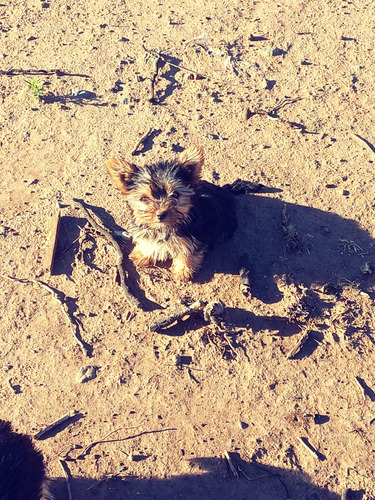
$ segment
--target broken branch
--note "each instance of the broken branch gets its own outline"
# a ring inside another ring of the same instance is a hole
[[[67,413],[60,418],[56,420],[42,429],[37,433],[34,435],[35,439],[39,439],[45,434],[70,418],[74,417],[75,413],[76,412],[72,411]]]
[[[142,136],[131,153],[133,156],[137,154],[137,151],[139,148],[147,139],[151,134],[152,134],[153,130],[151,126],[146,133]],[[152,98],[153,100],[153,97]]]
[[[126,283],[125,272],[123,268],[123,260],[124,258],[123,253],[119,244],[113,236],[111,232],[107,229],[98,224],[88,211],[85,206],[83,200],[73,199],[74,203],[76,207],[82,210],[86,218],[93,229],[103,236],[112,244],[116,251],[118,255],[117,267],[120,278],[120,284],[122,288],[129,303],[137,308],[141,307],[140,301],[131,293]]]
[[[43,288],[49,292],[54,300],[59,304],[61,309],[69,324],[70,329],[73,336],[76,342],[80,347],[82,351],[85,356],[89,356],[88,351],[83,341],[81,340],[78,325],[76,321],[71,319],[68,306],[66,302],[66,295],[59,291],[58,292],[53,289],[45,283],[39,280],[33,279],[30,280],[26,279],[21,279],[5,275],[0,275],[2,277],[12,281],[18,282],[24,284],[35,283]]]
[[[320,458],[318,453],[316,449],[308,442],[306,438],[298,437],[298,440],[311,455],[315,458],[319,460]]]
[[[70,480],[70,475],[71,477],[70,471],[65,461],[60,458],[58,459],[59,463],[64,475],[66,482],[67,487],[68,495],[69,500],[72,500],[72,494]]]
[[[181,305],[176,308],[169,316],[161,320],[157,321],[151,325],[150,330],[154,332],[158,331],[171,325],[177,321],[187,316],[191,316],[192,314],[199,313],[203,314],[203,310],[206,305],[207,304],[203,301],[198,300],[189,306],[185,306]]]

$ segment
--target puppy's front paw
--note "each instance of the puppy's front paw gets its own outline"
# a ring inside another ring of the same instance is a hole
[[[172,265],[171,267],[171,271],[173,275],[177,280],[184,281],[188,281],[192,279],[194,272],[195,271],[184,262],[179,260],[174,260]]]
[[[144,255],[139,249],[135,248],[134,248],[130,254],[129,256],[130,258],[137,267],[150,267],[154,264],[153,260],[149,257]]]

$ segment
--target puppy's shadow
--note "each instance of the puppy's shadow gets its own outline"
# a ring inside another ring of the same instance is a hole
[[[343,218],[336,214],[312,208],[284,202],[278,199],[258,194],[237,197],[238,228],[232,238],[219,245],[207,254],[203,267],[197,277],[196,281],[202,283],[210,281],[215,273],[238,274],[240,257],[246,254],[251,278],[252,295],[267,303],[274,303],[281,300],[282,294],[277,286],[277,279],[283,277],[289,282],[306,286],[319,285],[329,282],[333,283],[354,282],[363,290],[369,291],[375,283],[375,275],[373,267],[375,260],[375,240],[353,220]]]
[[[238,453],[230,452],[229,455],[231,467],[226,459],[218,457],[196,457],[188,460],[189,473],[161,478],[154,477],[148,478],[138,477],[134,474],[126,473],[126,466],[119,470],[117,477],[105,478],[99,481],[89,477],[70,477],[70,485],[75,498],[80,499],[123,500],[124,498],[144,500],[149,499],[157,500],[174,499],[189,500],[196,499],[215,500],[219,498],[226,498],[232,500],[250,499],[255,500],[285,500],[286,498],[309,499],[339,500],[342,495],[332,492],[326,487],[316,485],[307,474],[297,468],[275,467],[259,463],[254,459],[245,461]],[[56,498],[67,500],[68,496],[65,478],[54,478],[51,484],[51,488]],[[350,489],[350,499],[355,500],[360,500],[364,498],[365,493],[363,489],[354,491]],[[150,456],[145,460],[152,460]]]
[[[55,261],[53,268],[54,274],[64,274],[71,276],[75,255],[79,246],[78,239],[80,229],[84,226],[91,227],[83,213],[79,213],[82,217],[62,217],[60,225]],[[130,243],[125,244],[119,239],[118,241],[124,254],[123,265],[128,278],[127,284],[131,293],[139,299],[142,309],[146,311],[150,311],[161,308],[158,304],[147,298],[144,291],[139,287],[139,275],[135,267],[128,257],[131,247]],[[109,214],[103,208],[85,203],[84,206],[93,214],[102,222],[104,227],[110,232],[125,230],[116,223],[113,217]],[[96,256],[90,255],[92,262]],[[96,268],[91,261],[90,267]],[[94,235],[95,229],[91,229]]]

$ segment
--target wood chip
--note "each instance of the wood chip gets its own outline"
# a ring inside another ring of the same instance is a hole
[[[56,212],[52,216],[50,220],[50,224],[47,248],[45,255],[45,266],[47,270],[50,274],[53,274],[53,270],[56,248],[57,244],[59,227],[60,223],[61,216],[60,207],[58,203],[57,205]]]
[[[313,457],[319,460],[320,460],[320,457],[316,449],[308,442],[307,438],[298,437],[298,440],[304,447]]]
[[[42,429],[37,433],[34,435],[35,439],[39,439],[48,432],[56,427],[70,418],[74,417],[75,413],[74,411],[70,411],[55,421],[48,425]]]
[[[311,331],[310,329],[306,329],[301,335],[299,339],[286,355],[287,359],[291,359],[298,354],[308,339]]]
[[[224,455],[227,460],[229,467],[231,471],[234,476],[234,477],[239,478],[239,474],[228,452],[226,451],[224,451]]]

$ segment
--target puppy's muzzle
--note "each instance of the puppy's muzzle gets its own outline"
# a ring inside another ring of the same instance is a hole
[[[166,211],[162,211],[156,214],[157,218],[160,222],[164,221],[166,219],[167,215],[168,212]]]

